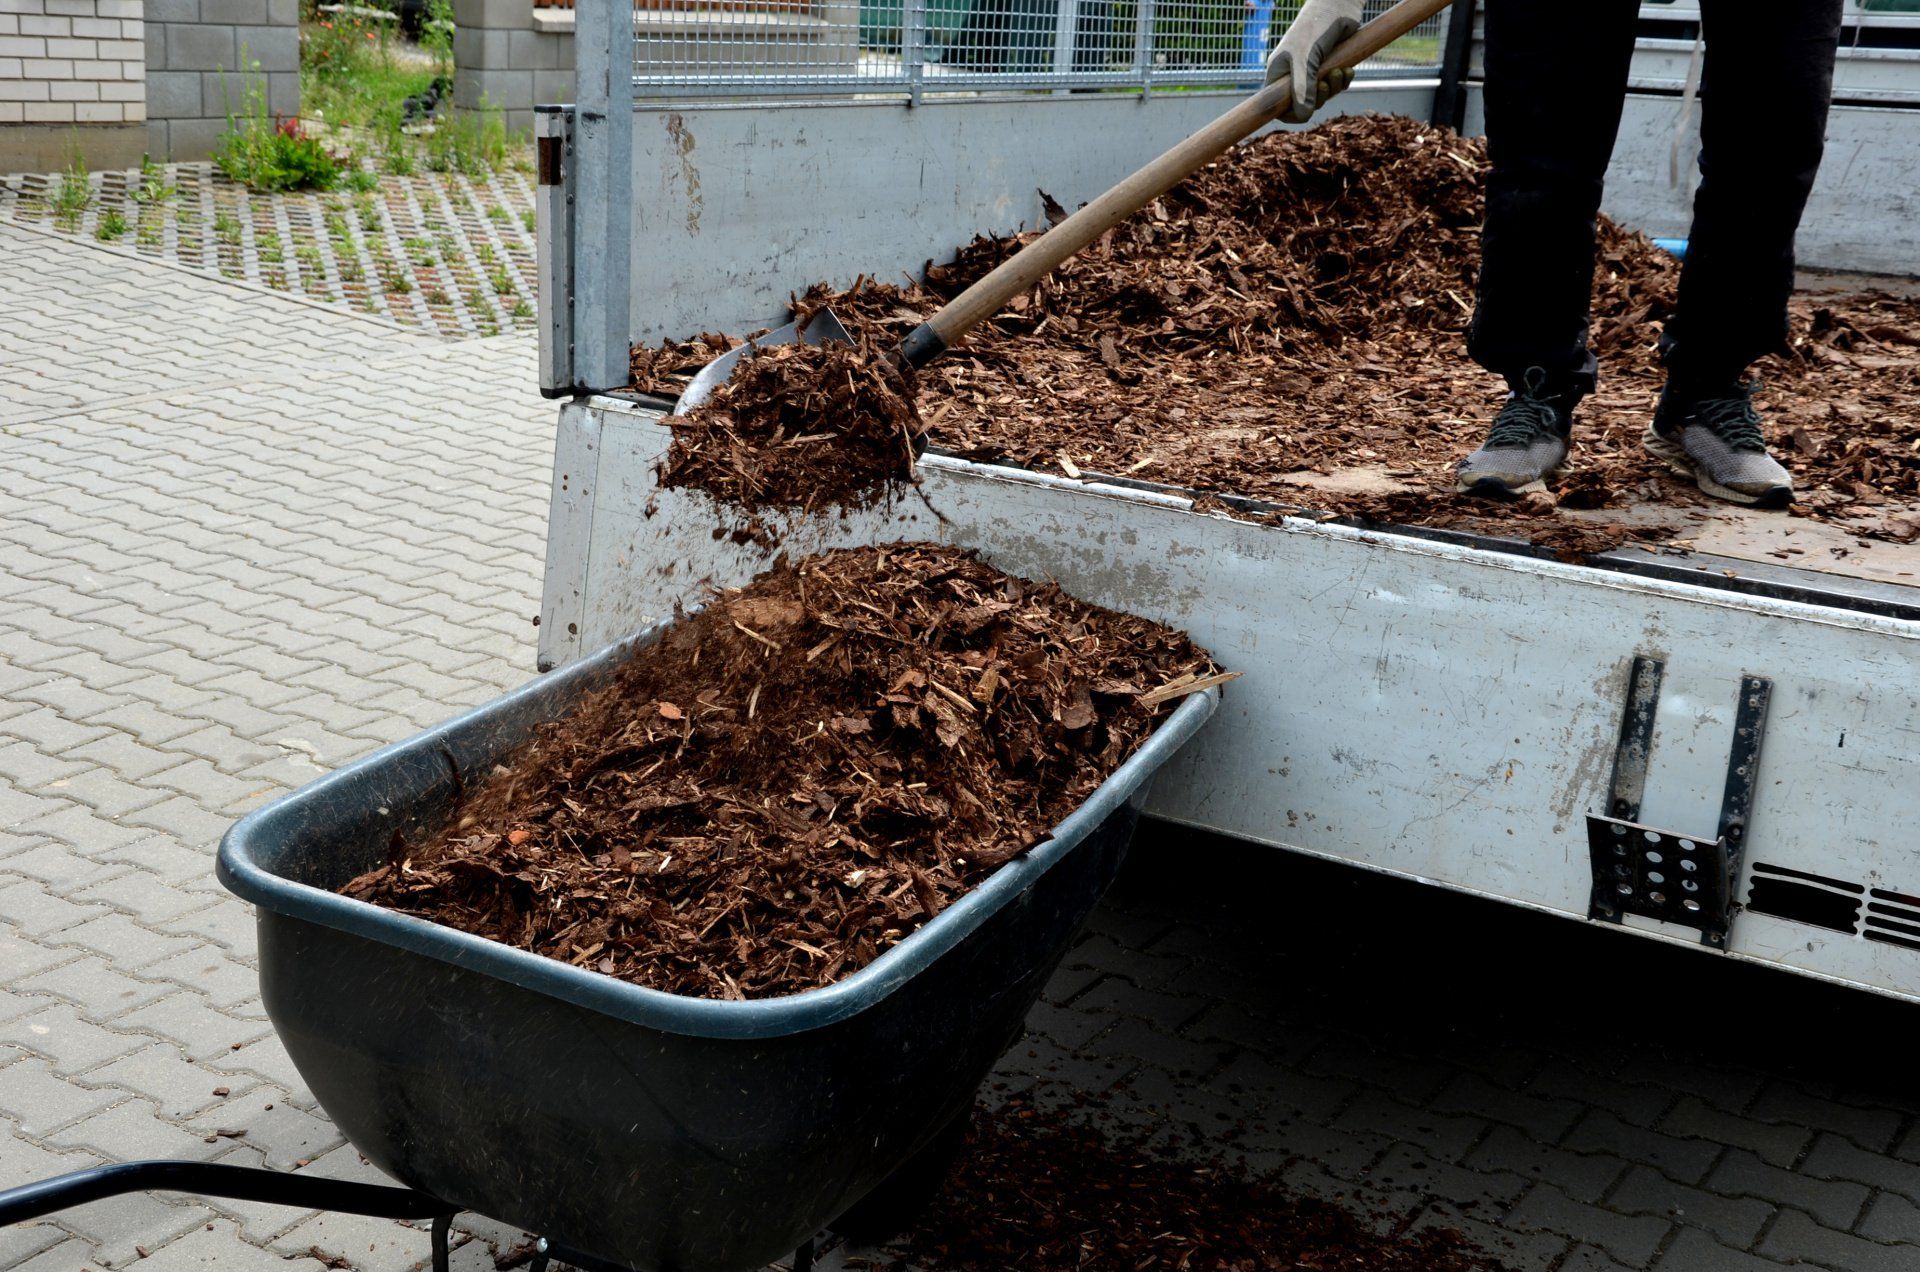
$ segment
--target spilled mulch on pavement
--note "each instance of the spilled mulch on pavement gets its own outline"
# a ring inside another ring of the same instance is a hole
[[[1547,496],[1508,506],[1464,500],[1453,492],[1453,464],[1479,442],[1506,389],[1463,353],[1477,275],[1486,160],[1482,143],[1400,117],[1367,116],[1260,138],[1206,169],[1106,235],[920,374],[919,403],[932,445],[978,460],[1129,477],[1207,491],[1248,495],[1353,518],[1525,535],[1574,556],[1639,534],[1660,539],[1681,532],[1706,498],[1644,453],[1639,440],[1662,382],[1657,337],[1675,302],[1679,265],[1642,236],[1602,219],[1594,292],[1592,344],[1602,361],[1601,388],[1577,413],[1575,466]],[[1906,541],[1920,535],[1920,301],[1863,294],[1794,298],[1790,346],[1757,366],[1776,451],[1797,476],[1800,515],[1840,521],[1859,534]],[[889,349],[935,309],[1031,238],[977,240],[918,286],[811,292],[876,349]],[[671,395],[726,337],[634,351],[635,388]],[[1652,507],[1672,514],[1630,528],[1618,514]]]
[[[789,344],[770,347],[744,360],[708,400],[685,415],[669,419],[673,439],[661,472],[665,487],[694,487],[753,515],[774,508],[812,511],[822,507],[856,507],[874,501],[891,486],[911,481],[916,440],[924,429],[915,401],[914,372],[866,348]]]
[[[956,548],[913,544],[839,551],[787,562],[680,622],[565,719],[551,724],[465,803],[452,827],[420,843],[395,843],[390,862],[342,887],[342,893],[670,993],[728,999],[771,997],[825,985],[866,965],[1045,835],[1138,747],[1183,695],[1218,677],[1207,654],[1171,628],[1075,600],[1055,586],[1009,577]]]
[[[965,1149],[933,1204],[898,1247],[901,1257],[880,1267],[942,1269],[1020,1268],[1043,1272],[1102,1269],[1250,1272],[1256,1269],[1302,1269],[1311,1272],[1500,1272],[1501,1262],[1472,1246],[1457,1230],[1435,1227],[1388,1236],[1351,1208],[1291,1194],[1277,1182],[1221,1162],[1181,1160],[1113,1137],[1065,1112],[1036,1110],[1016,1102],[997,1112],[976,1111]]]

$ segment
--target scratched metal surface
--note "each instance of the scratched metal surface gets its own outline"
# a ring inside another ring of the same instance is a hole
[[[1234,95],[1184,91],[1147,97],[1095,93],[942,99],[914,107],[888,102],[796,103],[772,109],[642,105],[633,113],[631,322],[635,341],[683,338],[714,330],[743,333],[787,321],[790,296],[823,279],[845,286],[862,273],[895,281],[932,260],[945,260],[977,233],[1006,233],[1045,224],[1040,189],[1070,208],[1096,195],[1233,104]],[[1428,116],[1434,80],[1361,84],[1341,95],[1323,115],[1372,111]]]
[[[1161,777],[1150,811],[1168,819],[1583,918],[1589,889],[1584,814],[1601,809],[1632,657],[1651,653],[1667,660],[1643,811],[1644,822],[1711,840],[1715,832],[1740,676],[1751,672],[1776,682],[1746,863],[1765,862],[1920,895],[1920,624],[1305,522],[1260,525],[1192,512],[1185,500],[930,457],[919,490],[882,508],[774,525],[785,552],[926,537],[975,546],[1002,569],[1057,578],[1078,595],[1184,626],[1243,678],[1231,685],[1216,720]],[[698,493],[658,489],[654,472],[669,436],[650,414],[599,398],[563,411],[541,648],[544,663],[564,663],[717,586],[739,585],[770,563],[769,550],[714,533],[731,515]],[[1748,912],[1733,927],[1736,954],[1920,1000],[1920,953]],[[1691,945],[1698,935],[1672,928],[1654,933]]]

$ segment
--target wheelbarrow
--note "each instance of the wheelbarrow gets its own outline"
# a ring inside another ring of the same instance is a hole
[[[393,840],[435,830],[495,765],[666,630],[661,624],[436,728],[378,752],[256,811],[229,829],[217,857],[222,884],[256,906],[262,999],[276,1031],[325,1112],[366,1158],[406,1187],[392,1188],[205,1163],[145,1162],[103,1167],[0,1193],[0,1225],[134,1190],[174,1190],[402,1218],[432,1218],[434,1268],[445,1269],[452,1215],[469,1210],[544,1236],[534,1268],[553,1258],[587,1270],[748,1269],[793,1252],[804,1267],[814,1235],[871,1197],[939,1182],[927,1159],[951,1148],[979,1085],[1008,1046],[1074,934],[1118,871],[1152,776],[1215,710],[1217,689],[1193,694],[1047,838],[862,970],[832,985],[781,998],[724,1002],[670,995],[338,895],[333,889],[386,860]]]

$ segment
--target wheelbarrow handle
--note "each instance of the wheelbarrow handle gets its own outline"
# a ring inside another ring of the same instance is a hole
[[[70,1207],[129,1193],[157,1190],[343,1212],[383,1218],[412,1219],[448,1217],[457,1209],[431,1196],[408,1189],[217,1163],[151,1160],[100,1166],[0,1191],[0,1228],[44,1216]]]
[[[1293,101],[1290,79],[1284,76],[1268,84],[1080,209],[969,287],[911,333],[902,343],[900,354],[910,365],[923,366],[1091,242],[1285,111]],[[1325,60],[1323,71],[1354,67],[1449,6],[1453,0],[1402,0],[1341,43]]]

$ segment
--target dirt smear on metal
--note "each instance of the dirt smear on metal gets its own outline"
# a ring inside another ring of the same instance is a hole
[[[916,392],[930,445],[973,459],[1248,496],[1332,516],[1524,537],[1572,558],[1631,539],[1685,535],[1707,499],[1643,452],[1639,441],[1662,383],[1656,340],[1674,305],[1679,265],[1643,237],[1601,220],[1591,342],[1602,361],[1601,389],[1577,413],[1575,465],[1544,495],[1506,506],[1462,499],[1453,492],[1453,463],[1479,443],[1506,387],[1465,359],[1464,338],[1475,292],[1486,158],[1482,143],[1400,117],[1356,117],[1259,139],[1217,162],[1106,235],[921,373]],[[1866,293],[1795,297],[1790,343],[1756,368],[1776,450],[1797,478],[1797,515],[1831,520],[1864,537],[1912,542],[1920,530],[1920,300]],[[867,283],[843,293],[817,287],[802,308],[828,304],[872,350],[887,350],[941,304],[1033,237],[978,240],[912,287]],[[670,396],[731,337],[634,350],[634,387]]]
[[[1075,600],[1056,587],[1005,575],[957,548],[914,544],[833,552],[786,563],[679,622],[564,719],[551,724],[464,803],[451,827],[420,842],[395,841],[388,863],[346,884],[344,894],[670,993],[722,999],[763,998],[825,985],[870,963],[1007,862],[1039,842],[1130,755],[1184,696],[1219,679],[1207,654],[1171,628]]]

